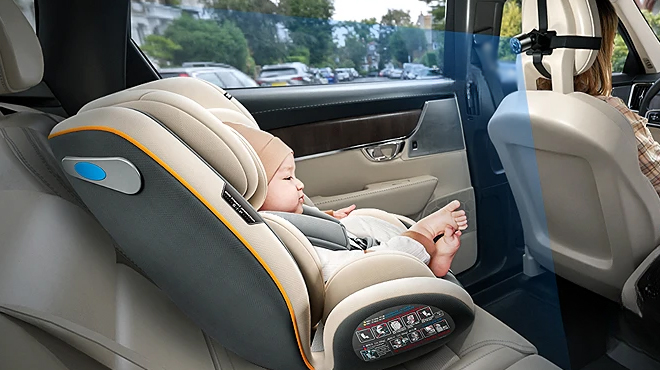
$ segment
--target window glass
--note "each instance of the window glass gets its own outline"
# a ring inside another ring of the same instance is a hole
[[[182,67],[184,63],[222,63],[232,66],[247,76],[236,77],[241,86],[276,86],[389,81],[416,78],[422,74],[402,72],[405,64],[422,65],[433,70],[428,76],[442,78],[444,47],[445,0],[288,0],[131,0],[131,36],[157,69]],[[289,80],[273,84],[260,79],[278,78],[284,75],[294,76]]]
[[[229,88],[236,88],[243,87],[241,82],[236,78],[232,72],[228,71],[224,72],[222,71],[218,71],[217,74],[224,86],[224,87]]]
[[[233,72],[230,72],[234,78],[236,78],[239,82],[238,87],[257,87],[258,85],[255,81],[247,76],[240,72],[235,71],[231,71]]]
[[[26,18],[27,18],[33,29],[36,29],[35,24],[35,23],[34,0],[14,0],[14,1],[21,9]]]

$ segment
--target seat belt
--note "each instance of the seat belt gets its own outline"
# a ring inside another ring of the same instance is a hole
[[[602,41],[602,37],[570,36],[557,36],[557,32],[548,30],[547,5],[547,0],[538,0],[538,8],[539,30],[534,29],[527,33],[523,33],[510,39],[511,48],[514,54],[518,54],[525,53],[533,57],[533,63],[538,72],[546,78],[550,79],[551,75],[542,63],[543,56],[547,55],[551,55],[554,49],[563,48],[595,50],[599,50]]]
[[[0,303],[0,314],[4,314],[36,327],[58,338],[71,345],[74,342],[95,351],[102,353],[110,358],[119,357],[141,369],[148,370],[165,370],[165,369],[152,363],[140,354],[123,346],[112,340],[96,332],[57,316],[35,310],[22,306]],[[117,364],[111,363],[104,363],[87,353],[83,352],[101,364],[109,368],[115,368]],[[63,337],[73,337],[73,340],[69,341]],[[58,336],[58,332],[65,334]]]

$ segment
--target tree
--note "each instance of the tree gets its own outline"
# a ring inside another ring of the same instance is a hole
[[[277,6],[269,0],[206,0],[207,6],[213,9],[213,17],[220,22],[231,21],[241,29],[247,41],[251,55],[256,64],[262,65],[283,62],[287,56],[286,45],[278,36],[278,30],[277,25],[280,21]]]
[[[181,50],[182,47],[166,37],[159,35],[152,34],[145,38],[145,42],[141,47],[143,51],[157,62],[160,67],[165,67],[170,65],[174,58],[174,52]]]
[[[387,13],[381,17],[381,25],[400,27],[408,27],[412,26],[412,24],[409,12],[401,10],[392,9],[388,9]]]
[[[279,4],[279,14],[287,16],[284,21],[294,45],[305,47],[310,51],[310,63],[314,65],[322,63],[328,57],[333,44],[332,35],[333,27],[330,20],[334,12],[334,6],[331,0],[281,0]]]
[[[220,25],[216,21],[195,19],[185,14],[176,20],[164,31],[164,36],[176,44],[181,46],[180,50],[173,51],[172,63],[177,65],[189,61],[209,61],[226,63],[244,71],[249,72],[247,68],[248,49],[247,42],[241,30],[232,23],[227,21]]]
[[[360,66],[363,65],[367,50],[366,44],[356,36],[352,35],[345,39],[345,45],[344,49],[346,50],[348,59],[352,61],[354,66],[359,69]]]
[[[500,32],[500,38],[498,56],[499,59],[505,61],[516,61],[516,56],[511,50],[509,42],[510,38],[520,34],[522,26],[522,20],[521,5],[516,1],[512,0],[508,0],[504,5],[502,17],[502,22]]]

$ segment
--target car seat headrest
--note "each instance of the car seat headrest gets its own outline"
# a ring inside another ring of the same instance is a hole
[[[553,91],[565,93],[573,92],[573,77],[587,71],[592,65],[596,59],[600,46],[601,29],[599,15],[595,0],[528,0],[522,2],[522,29],[524,33],[511,40],[514,52],[522,53],[522,66],[523,76],[527,90],[536,90],[536,81],[539,77],[552,78]]]
[[[103,107],[115,106],[131,108],[149,115],[175,134],[233,186],[255,209],[259,209],[265,200],[267,185],[266,173],[256,153],[243,137],[230,128],[197,102],[184,96],[169,91],[146,89],[152,84],[145,84],[136,88],[109,95],[87,104],[81,111],[89,111]]]
[[[32,27],[14,1],[1,1],[0,6],[0,94],[14,93],[26,90],[40,83],[43,77],[44,66],[41,45]]]
[[[221,88],[209,82],[200,79],[187,77],[176,77],[153,81],[128,89],[128,91],[138,89],[142,90],[146,89],[167,91],[184,96],[196,102],[204,108],[208,110],[224,122],[238,123],[259,129],[259,127],[256,121],[245,107],[240,102],[227,92]],[[81,108],[80,112],[106,105],[102,98],[89,103]]]

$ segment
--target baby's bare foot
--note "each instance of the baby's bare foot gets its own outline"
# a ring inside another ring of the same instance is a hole
[[[442,234],[446,227],[449,226],[456,230],[465,230],[468,226],[467,221],[467,217],[464,210],[457,210],[461,205],[459,201],[455,200],[439,210],[419,221],[411,230],[412,230],[422,233],[431,239],[433,239],[437,236]]]
[[[436,252],[432,255],[429,263],[429,267],[436,276],[441,277],[446,275],[449,270],[454,257],[460,246],[460,241],[461,231],[455,231],[449,226],[445,228],[444,235],[436,244]]]

